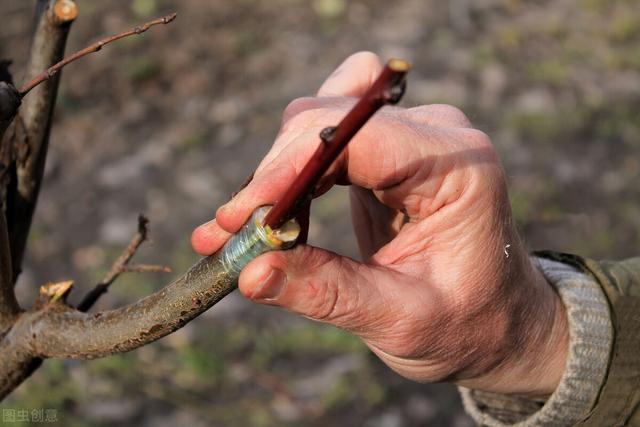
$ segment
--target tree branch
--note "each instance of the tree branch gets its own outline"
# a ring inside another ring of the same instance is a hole
[[[156,340],[176,330],[216,303],[234,289],[235,285],[228,275],[222,273],[224,269],[218,257],[214,255],[203,259],[182,276],[161,290],[127,306],[94,314],[82,313],[60,303],[44,310],[24,313],[16,322],[6,337],[16,342],[26,340],[37,356],[82,359],[101,357],[112,354],[128,351]]]
[[[14,173],[14,146],[13,141],[9,138],[4,138],[5,132],[13,121],[18,111],[21,101],[18,91],[10,82],[4,81],[0,81],[0,206],[2,206],[2,213],[5,215],[8,200],[7,199],[8,189]]]
[[[15,87],[10,82],[0,81],[0,140],[2,140],[4,134],[16,115],[21,103],[20,95]]]
[[[43,174],[52,115],[60,76],[56,76],[35,89],[30,96],[24,99],[18,115],[19,120],[14,120],[12,142],[15,148],[16,163],[15,182],[11,185],[7,208],[7,219],[11,248],[14,282],[19,274],[27,238]],[[36,15],[36,25],[26,72],[28,79],[62,59],[70,26],[78,13],[74,0],[38,0]]]
[[[128,351],[152,342],[176,330],[215,304],[235,288],[235,284],[226,273],[219,258],[217,253],[199,261],[185,274],[161,290],[125,307],[93,314],[80,312],[59,301],[35,308],[21,314],[7,333],[0,340],[0,400],[29,376],[22,371],[33,366],[36,360],[50,357],[84,359],[95,358]]]
[[[60,71],[64,67],[70,63],[75,61],[87,55],[101,50],[103,46],[128,36],[141,34],[146,31],[152,26],[162,24],[168,24],[176,18],[177,12],[154,20],[141,25],[134,28],[100,40],[66,57],[54,65],[42,72],[20,88],[20,94],[22,97],[35,87],[45,81],[50,79]]]
[[[7,226],[4,212],[0,203],[0,337],[11,324],[20,311],[20,308],[15,296],[13,284],[13,278],[11,264],[11,257],[8,236]]]

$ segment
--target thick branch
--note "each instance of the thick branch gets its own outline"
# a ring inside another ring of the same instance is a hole
[[[6,190],[9,180],[9,174],[12,157],[12,148],[9,143],[5,144],[0,142],[0,337],[2,336],[20,310],[19,306],[16,300],[13,285],[13,275],[11,263],[11,251],[5,212],[6,202]],[[12,84],[12,79],[8,69],[11,62],[2,60],[0,64],[0,141],[5,131],[15,116],[20,105],[20,99],[17,91]]]
[[[42,363],[43,359],[32,356],[31,351],[28,347],[21,345],[16,345],[12,342],[3,339],[0,342],[0,357],[2,361],[0,368],[0,401],[5,397],[33,373]]]
[[[2,207],[3,216],[6,210],[8,188],[11,182],[13,171],[13,161],[14,159],[13,142],[11,138],[3,138],[5,132],[15,117],[21,102],[17,89],[9,82],[0,81],[0,204]]]
[[[154,25],[165,24],[169,23],[175,19],[177,15],[176,12],[166,16],[146,23],[129,30],[100,40],[68,56],[54,65],[42,72],[20,88],[20,95],[24,96],[35,87],[45,81],[50,79],[60,71],[64,67],[70,63],[75,61],[87,55],[101,50],[103,46],[128,36],[141,34]]]
[[[92,314],[80,312],[59,301],[20,314],[10,330],[0,340],[0,400],[29,376],[41,359],[50,357],[84,359],[96,358],[132,350],[161,338],[176,330],[215,304],[235,288],[235,283],[225,271],[217,254],[202,259],[185,274],[161,290],[137,302],[118,309]]]
[[[15,296],[13,285],[13,278],[11,264],[11,259],[7,226],[4,213],[0,207],[0,337],[14,320],[20,309]]]
[[[185,274],[161,290],[137,302],[121,308],[93,314],[85,313],[75,310],[63,304],[52,304],[40,310],[30,311],[22,314],[3,340],[19,347],[25,346],[33,351],[32,356],[82,359],[95,358],[131,350],[156,340],[176,330],[216,303],[234,289],[235,285],[220,263],[217,254],[203,259],[195,265]],[[0,354],[0,377],[3,377],[4,355]]]
[[[20,120],[14,121],[14,142],[16,146],[16,181],[8,200],[7,221],[9,226],[14,282],[19,273],[28,234],[43,174],[52,115],[58,87],[59,75],[34,89],[30,96],[24,99],[19,114]],[[73,0],[39,0],[36,17],[36,25],[26,72],[27,78],[31,78],[60,60],[63,56],[70,25],[77,13],[76,5]],[[18,138],[17,133],[18,121],[22,126],[23,138]]]

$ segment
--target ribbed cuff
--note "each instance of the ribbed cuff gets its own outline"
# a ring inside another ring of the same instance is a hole
[[[594,405],[601,387],[605,379],[613,338],[613,331],[610,311],[607,300],[600,286],[594,279],[571,266],[554,261],[540,258],[533,259],[546,278],[557,290],[566,308],[568,316],[570,339],[569,351],[565,371],[557,388],[545,403],[516,396],[504,395],[459,388],[466,411],[482,426],[495,427],[515,426],[524,427],[551,426],[555,427],[570,426],[581,420]]]

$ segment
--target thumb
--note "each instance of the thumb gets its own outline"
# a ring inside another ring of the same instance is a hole
[[[270,252],[255,259],[243,269],[239,279],[239,290],[248,298],[259,303],[280,306],[315,320],[326,322],[365,336],[383,322],[388,313],[383,306],[388,302],[381,292],[387,283],[398,283],[400,274],[385,267],[363,264],[350,259],[325,250],[306,245],[300,245],[291,250]]]

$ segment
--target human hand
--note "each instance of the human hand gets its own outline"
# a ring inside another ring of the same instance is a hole
[[[280,306],[308,317],[344,328],[359,336],[388,366],[407,378],[423,382],[450,381],[470,388],[543,397],[555,390],[564,369],[568,344],[568,329],[565,310],[557,294],[532,264],[514,224],[507,195],[504,173],[488,136],[472,127],[467,117],[453,106],[428,105],[412,108],[384,107],[360,131],[318,185],[317,196],[335,184],[350,184],[352,219],[363,258],[362,263],[313,246],[299,245],[292,250],[263,254],[244,268],[239,279],[239,291],[255,302]],[[296,176],[316,149],[320,129],[337,123],[380,73],[382,66],[376,55],[364,52],[350,56],[323,84],[316,98],[295,99],[284,111],[282,127],[272,148],[260,164],[251,183],[217,212],[215,219],[197,228],[191,237],[194,249],[205,256],[216,251],[242,226],[258,206],[274,203]]]

